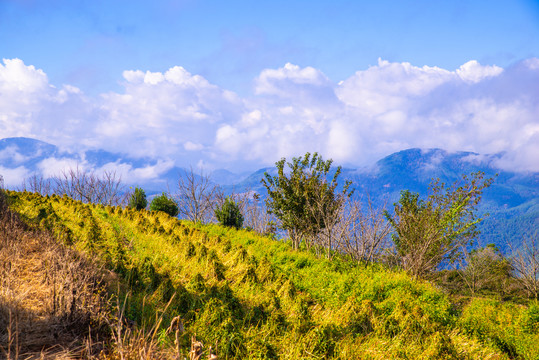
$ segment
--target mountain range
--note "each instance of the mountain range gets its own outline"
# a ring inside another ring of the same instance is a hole
[[[447,184],[455,182],[464,174],[481,171],[488,177],[495,177],[493,184],[485,191],[479,209],[480,214],[489,214],[482,223],[479,244],[493,243],[507,253],[509,244],[517,246],[523,237],[537,237],[539,226],[539,173],[525,173],[508,171],[497,166],[500,154],[486,155],[469,152],[448,152],[441,149],[407,149],[387,156],[370,166],[361,168],[342,168],[341,178],[351,180],[357,194],[363,199],[369,198],[375,206],[391,208],[391,204],[398,200],[401,191],[405,189],[426,195],[432,179],[438,178]],[[14,183],[13,173],[29,175],[36,174],[49,174],[60,171],[62,166],[75,166],[80,164],[84,169],[105,169],[118,171],[127,185],[143,187],[149,195],[167,191],[174,192],[175,185],[185,170],[172,164],[148,158],[133,158],[100,150],[93,150],[77,153],[65,151],[52,144],[29,138],[8,138],[0,140],[0,175],[4,175],[7,187],[16,188],[20,183]],[[209,174],[212,180],[229,192],[250,190],[257,192],[264,198],[265,190],[260,181],[266,172],[275,175],[275,167],[260,169],[251,173],[236,173],[223,169],[215,170]]]

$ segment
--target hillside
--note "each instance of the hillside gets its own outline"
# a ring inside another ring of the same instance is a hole
[[[522,306],[485,299],[475,299],[463,307],[455,307],[444,293],[427,282],[413,280],[405,274],[373,266],[358,265],[338,259],[324,260],[304,251],[296,252],[286,243],[243,230],[238,231],[215,225],[202,225],[181,221],[164,214],[85,204],[57,196],[45,197],[31,193],[8,192],[8,203],[31,228],[48,231],[66,248],[96,261],[121,279],[119,288],[109,281],[109,294],[114,295],[111,309],[123,309],[115,318],[126,319],[119,324],[130,324],[125,333],[136,333],[135,329],[146,329],[145,344],[152,344],[144,351],[154,351],[156,358],[169,358],[177,352],[169,325],[175,317],[181,318],[185,330],[178,335],[179,353],[186,357],[192,335],[213,348],[221,359],[334,359],[503,359],[510,358],[539,359],[539,309],[537,305]],[[141,344],[126,337],[119,343],[117,336],[107,344],[109,358],[122,358],[126,351]],[[5,315],[6,297],[2,294],[2,310]]]
[[[100,349],[99,343],[96,347],[86,341],[90,328],[93,339],[98,339],[105,333],[108,304],[105,285],[105,273],[99,264],[82,253],[62,244],[45,229],[28,227],[17,215],[8,209],[4,194],[0,193],[0,358],[12,359],[29,358],[27,354],[38,354],[36,358],[60,358],[73,356],[82,357]]]

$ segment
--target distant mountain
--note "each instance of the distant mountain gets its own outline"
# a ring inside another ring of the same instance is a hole
[[[453,153],[438,149],[423,150],[419,149],[409,149],[387,156],[376,163],[373,167],[354,171],[343,171],[343,177],[352,180],[360,194],[368,194],[375,203],[380,206],[386,203],[390,209],[392,203],[398,201],[401,190],[408,189],[426,196],[431,179],[439,178],[443,183],[452,184],[464,174],[481,171],[488,177],[495,177],[494,183],[484,192],[479,208],[480,213],[489,214],[481,225],[482,233],[478,240],[480,245],[494,243],[507,252],[509,243],[517,246],[523,237],[536,236],[539,228],[539,173],[517,173],[499,169],[495,165],[499,155],[481,155],[469,152],[457,152]]]
[[[149,194],[161,192],[172,186],[177,182],[177,178],[182,169],[175,167],[170,167],[158,178],[145,177],[145,168],[150,169],[158,164],[156,160],[148,158],[133,158],[124,154],[113,153],[102,150],[90,150],[79,152],[62,151],[57,146],[35,139],[21,137],[0,139],[0,169],[12,169],[24,167],[27,174],[40,174],[55,162],[76,164],[89,169],[97,169],[107,166],[108,170],[121,167],[137,172],[139,176],[136,180],[124,177],[122,181],[129,185],[135,185],[144,186]],[[21,184],[18,182],[9,184],[15,188]]]
[[[402,190],[407,189],[426,196],[431,179],[438,178],[447,184],[455,182],[464,174],[481,171],[488,177],[496,177],[491,187],[485,190],[479,210],[483,213],[490,213],[481,226],[482,234],[478,242],[484,245],[491,242],[506,250],[508,243],[518,244],[523,237],[536,236],[539,228],[539,173],[519,173],[502,170],[496,166],[499,155],[482,155],[470,152],[449,152],[439,149],[409,149],[389,155],[371,166],[357,169],[343,168],[341,178],[352,181],[357,195],[364,199],[370,198],[376,206],[391,208],[392,204],[398,200]],[[123,166],[139,172],[157,165],[157,161],[152,159],[139,159],[100,150],[94,150],[81,153],[69,153],[61,150],[55,146],[38,140],[26,138],[9,138],[0,140],[0,169],[26,168],[29,173],[39,173],[46,159],[67,159],[86,164],[91,168]],[[228,170],[218,169],[209,174],[212,181],[221,186],[227,192],[248,190],[257,192],[264,198],[265,190],[261,182],[265,172],[276,175],[276,167],[268,167],[249,173],[236,174]],[[144,187],[149,196],[164,191],[175,191],[179,177],[185,175],[185,169],[177,167],[169,167],[160,173],[159,178],[139,178],[135,184],[129,179],[123,179],[126,183]]]
[[[539,173],[517,173],[498,169],[495,164],[500,155],[481,155],[470,152],[449,152],[439,149],[409,149],[389,155],[372,166],[359,169],[343,168],[341,178],[351,180],[356,190],[355,194],[365,200],[369,197],[376,207],[385,207],[390,210],[394,202],[398,201],[401,191],[406,189],[426,196],[431,180],[438,178],[446,184],[451,184],[460,179],[462,175],[480,171],[484,172],[486,177],[495,177],[494,183],[484,193],[479,209],[480,214],[489,214],[481,225],[482,233],[477,242],[483,246],[489,243],[494,243],[503,250],[507,252],[509,243],[517,245],[523,237],[536,236],[539,228]],[[235,187],[257,191],[264,197],[265,190],[260,182],[266,171],[275,176],[275,168],[267,168],[256,171]]]
[[[23,165],[27,168],[31,169],[35,169],[36,165],[43,159],[58,156],[59,152],[58,148],[55,146],[38,140],[20,137],[18,138],[6,138],[0,140],[0,165],[7,168],[14,168]]]
[[[250,174],[249,172],[245,173],[237,174],[225,169],[217,169],[210,173],[210,177],[212,181],[222,186],[239,184],[240,183],[247,178]]]

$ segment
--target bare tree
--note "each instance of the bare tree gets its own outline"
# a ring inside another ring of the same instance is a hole
[[[367,203],[367,209],[365,213],[361,200],[343,194],[339,194],[331,200],[332,207],[328,207],[328,201],[323,198],[324,194],[320,193],[307,202],[311,212],[320,215],[314,219],[324,225],[318,233],[312,234],[309,242],[316,246],[318,250],[325,249],[327,259],[331,258],[336,251],[348,255],[353,261],[362,262],[373,262],[384,247],[390,231],[390,226],[383,215],[383,211],[375,208],[369,197]]]
[[[535,299],[539,299],[539,241],[537,241],[537,235],[528,239],[524,239],[520,247],[516,251],[511,247],[513,252],[512,265],[517,279],[527,291],[529,295]]]
[[[211,182],[210,176],[201,171],[197,174],[191,166],[190,171],[183,171],[178,181],[178,189],[177,200],[180,217],[185,218],[194,222],[199,222],[204,223],[210,221],[214,215],[214,203],[220,192],[219,187]]]
[[[64,170],[58,175],[53,178],[55,185],[55,192],[59,195],[66,195],[75,200],[86,202],[90,202],[93,197],[93,190],[90,185],[89,174],[88,172],[81,169],[77,166],[75,169],[71,168],[67,170]]]
[[[66,195],[76,200],[88,203],[98,203],[106,205],[117,205],[126,203],[128,193],[125,192],[121,181],[121,177],[117,176],[116,171],[104,171],[101,177],[95,173],[83,170],[77,166],[75,169],[64,170],[61,174],[53,178],[55,184],[54,193],[61,195]]]
[[[128,198],[127,194],[121,181],[121,176],[117,176],[116,171],[104,171],[101,177],[98,177],[94,174],[92,174],[96,197],[96,202],[106,205],[115,205],[120,204],[125,205]]]
[[[306,201],[308,212],[316,216],[312,216],[313,226],[306,231],[306,243],[308,247],[315,246],[318,253],[325,248],[326,258],[331,258],[337,244],[345,237],[346,227],[342,226],[344,222],[345,208],[345,203],[348,198],[348,194],[334,193],[330,193],[323,191],[315,193]]]
[[[464,281],[468,287],[472,296],[475,296],[476,292],[487,287],[496,288],[503,290],[504,280],[508,278],[510,273],[510,264],[507,259],[503,256],[495,245],[489,243],[486,247],[470,251],[464,250],[462,259],[458,262],[460,266],[458,273]]]
[[[243,212],[244,216],[244,225],[252,229],[256,232],[263,235],[267,235],[275,233],[276,229],[275,227],[276,221],[275,217],[268,213],[264,203],[257,192],[247,191],[245,193],[248,197],[244,204],[244,208]]]
[[[50,179],[46,179],[40,174],[35,173],[31,176],[22,180],[21,191],[27,191],[39,193],[42,195],[49,195],[53,193],[52,183]]]
[[[383,210],[374,207],[369,197],[368,199],[366,212],[363,211],[363,207],[361,201],[357,199],[351,199],[341,213],[341,217],[342,221],[340,226],[343,230],[343,236],[339,238],[339,249],[355,261],[373,262],[380,254],[382,250],[386,248],[388,236],[391,230],[390,224],[386,220],[383,214]]]

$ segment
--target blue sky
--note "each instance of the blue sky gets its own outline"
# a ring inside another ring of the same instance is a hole
[[[237,1],[63,1],[1,0],[0,5],[0,51],[3,58],[18,58],[46,71],[53,84],[67,83],[78,86],[90,94],[115,89],[124,69],[162,71],[179,64],[189,71],[203,76],[213,83],[246,94],[261,69],[279,67],[288,62],[318,68],[335,81],[344,80],[356,71],[376,64],[378,58],[398,62],[409,62],[418,66],[428,65],[453,70],[472,59],[484,64],[494,64],[504,67],[519,60],[537,56],[539,49],[539,2],[529,0],[483,1]]]
[[[524,170],[539,171],[539,162],[533,158],[539,138],[538,101],[533,95],[539,94],[539,2],[535,0],[491,1],[212,1],[146,1],[0,0],[0,81],[0,138],[15,136],[34,137],[72,149],[94,147],[135,156],[150,156],[170,165],[204,164],[211,168],[247,169],[270,165],[281,156],[294,156],[306,151],[318,151],[346,165],[362,166],[396,150],[411,147],[437,147],[483,153],[506,152],[503,166]]]

